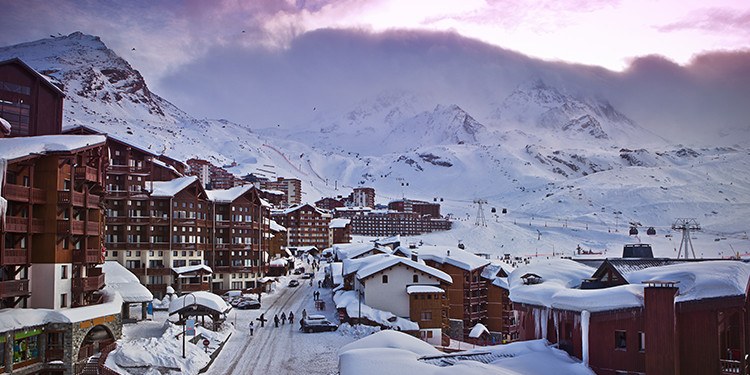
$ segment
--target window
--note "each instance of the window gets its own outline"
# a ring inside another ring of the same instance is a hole
[[[640,352],[645,352],[645,333],[643,332],[638,332],[638,348]]]
[[[68,277],[68,266],[66,265],[62,265],[61,268],[61,279],[67,279]]]
[[[383,275],[382,278],[382,283],[384,284],[388,283],[388,275]]]
[[[615,349],[618,350],[626,350],[626,331],[621,331],[617,330],[619,331],[615,331]]]
[[[422,311],[420,315],[420,319],[423,321],[431,321],[432,319],[432,311]]]
[[[416,275],[413,275],[413,281],[414,283],[418,283],[419,282],[419,278],[418,275],[414,274]]]
[[[67,294],[61,294],[60,307],[63,308],[67,307]]]

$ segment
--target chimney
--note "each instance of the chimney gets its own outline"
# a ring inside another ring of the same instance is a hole
[[[679,362],[679,351],[675,299],[678,293],[677,282],[652,280],[645,282],[644,294],[645,340],[648,346],[647,353],[654,353],[646,356],[646,373],[655,374],[676,375],[680,373]],[[633,337],[632,341],[628,336],[626,344],[637,351],[638,337]]]
[[[415,262],[418,262],[418,252],[414,251],[412,251],[411,254],[411,260]]]

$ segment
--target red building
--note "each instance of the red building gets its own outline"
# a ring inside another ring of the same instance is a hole
[[[335,218],[337,219],[332,219],[329,226],[332,233],[332,244],[349,243],[351,242],[351,224],[349,219]]]
[[[297,205],[281,211],[272,211],[272,219],[287,229],[288,246],[314,246],[321,250],[330,247],[332,239],[330,233],[329,226],[331,219],[331,215],[327,212],[321,210],[309,204]]]
[[[339,198],[333,198],[329,197],[323,198],[315,202],[315,206],[322,209],[327,210],[334,210],[335,208],[344,207],[345,205],[345,200],[339,196]]]
[[[704,261],[683,263],[638,270],[624,274],[627,284],[599,289],[565,288],[575,282],[554,280],[560,273],[560,267],[547,276],[544,269],[536,269],[536,282],[523,283],[520,278],[511,275],[511,294],[521,322],[521,340],[545,338],[587,363],[597,374],[649,373],[654,374],[745,374],[747,365],[743,360],[748,354],[748,325],[750,301],[747,293],[750,276],[747,265],[737,261]],[[542,294],[535,293],[540,288],[548,289]],[[550,285],[560,291],[549,290]]]
[[[359,235],[374,236],[415,235],[443,230],[449,230],[451,227],[451,222],[446,219],[433,219],[429,217],[424,217],[416,212],[402,212],[386,210],[373,210],[371,211],[363,211],[350,216],[352,228],[352,234]],[[340,211],[337,208],[337,212],[346,213],[353,212],[344,210]]]
[[[353,192],[349,195],[349,200],[352,206],[365,207],[375,208],[375,189],[370,187],[358,187],[353,189]]]
[[[440,218],[440,204],[408,199],[402,199],[389,202],[388,209],[403,212],[411,212],[419,214],[421,216],[428,216],[432,218]]]
[[[16,58],[0,62],[0,117],[6,120],[11,128],[9,137],[61,134],[62,126],[64,93],[60,88],[51,83],[49,78],[42,75],[19,59]]]

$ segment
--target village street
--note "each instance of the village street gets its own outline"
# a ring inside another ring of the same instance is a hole
[[[337,323],[330,289],[317,287],[317,283],[322,277],[322,270],[310,286],[309,281],[296,275],[280,278],[280,282],[273,285],[276,289],[271,293],[263,295],[261,310],[234,310],[229,314],[228,321],[236,325],[236,330],[206,373],[210,375],[229,374],[327,374],[337,373],[338,359],[337,354],[338,348],[350,342],[354,341],[354,337],[334,332],[304,333],[299,330],[299,320],[302,316],[302,310],[306,308],[307,314],[324,314],[333,322]],[[280,316],[283,311],[287,316],[291,310],[294,314],[296,320],[274,328],[273,318],[276,313]],[[321,291],[321,299],[326,303],[325,311],[316,310],[313,295],[313,291]],[[263,312],[268,320],[262,329],[260,323],[257,319]],[[293,287],[286,286],[291,279],[298,279],[301,286]],[[254,335],[250,336],[248,327],[251,320],[255,325]]]

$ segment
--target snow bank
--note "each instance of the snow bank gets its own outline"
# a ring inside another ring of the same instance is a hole
[[[339,354],[355,349],[382,348],[391,348],[405,350],[420,356],[431,356],[444,354],[426,342],[404,333],[390,330],[383,330],[344,346],[339,350]]]
[[[397,316],[390,312],[374,309],[364,303],[360,304],[355,291],[339,291],[334,294],[333,299],[336,304],[337,309],[346,308],[347,315],[352,318],[361,317],[369,320],[386,327],[403,331],[415,331],[420,329],[418,324],[409,320]]]

